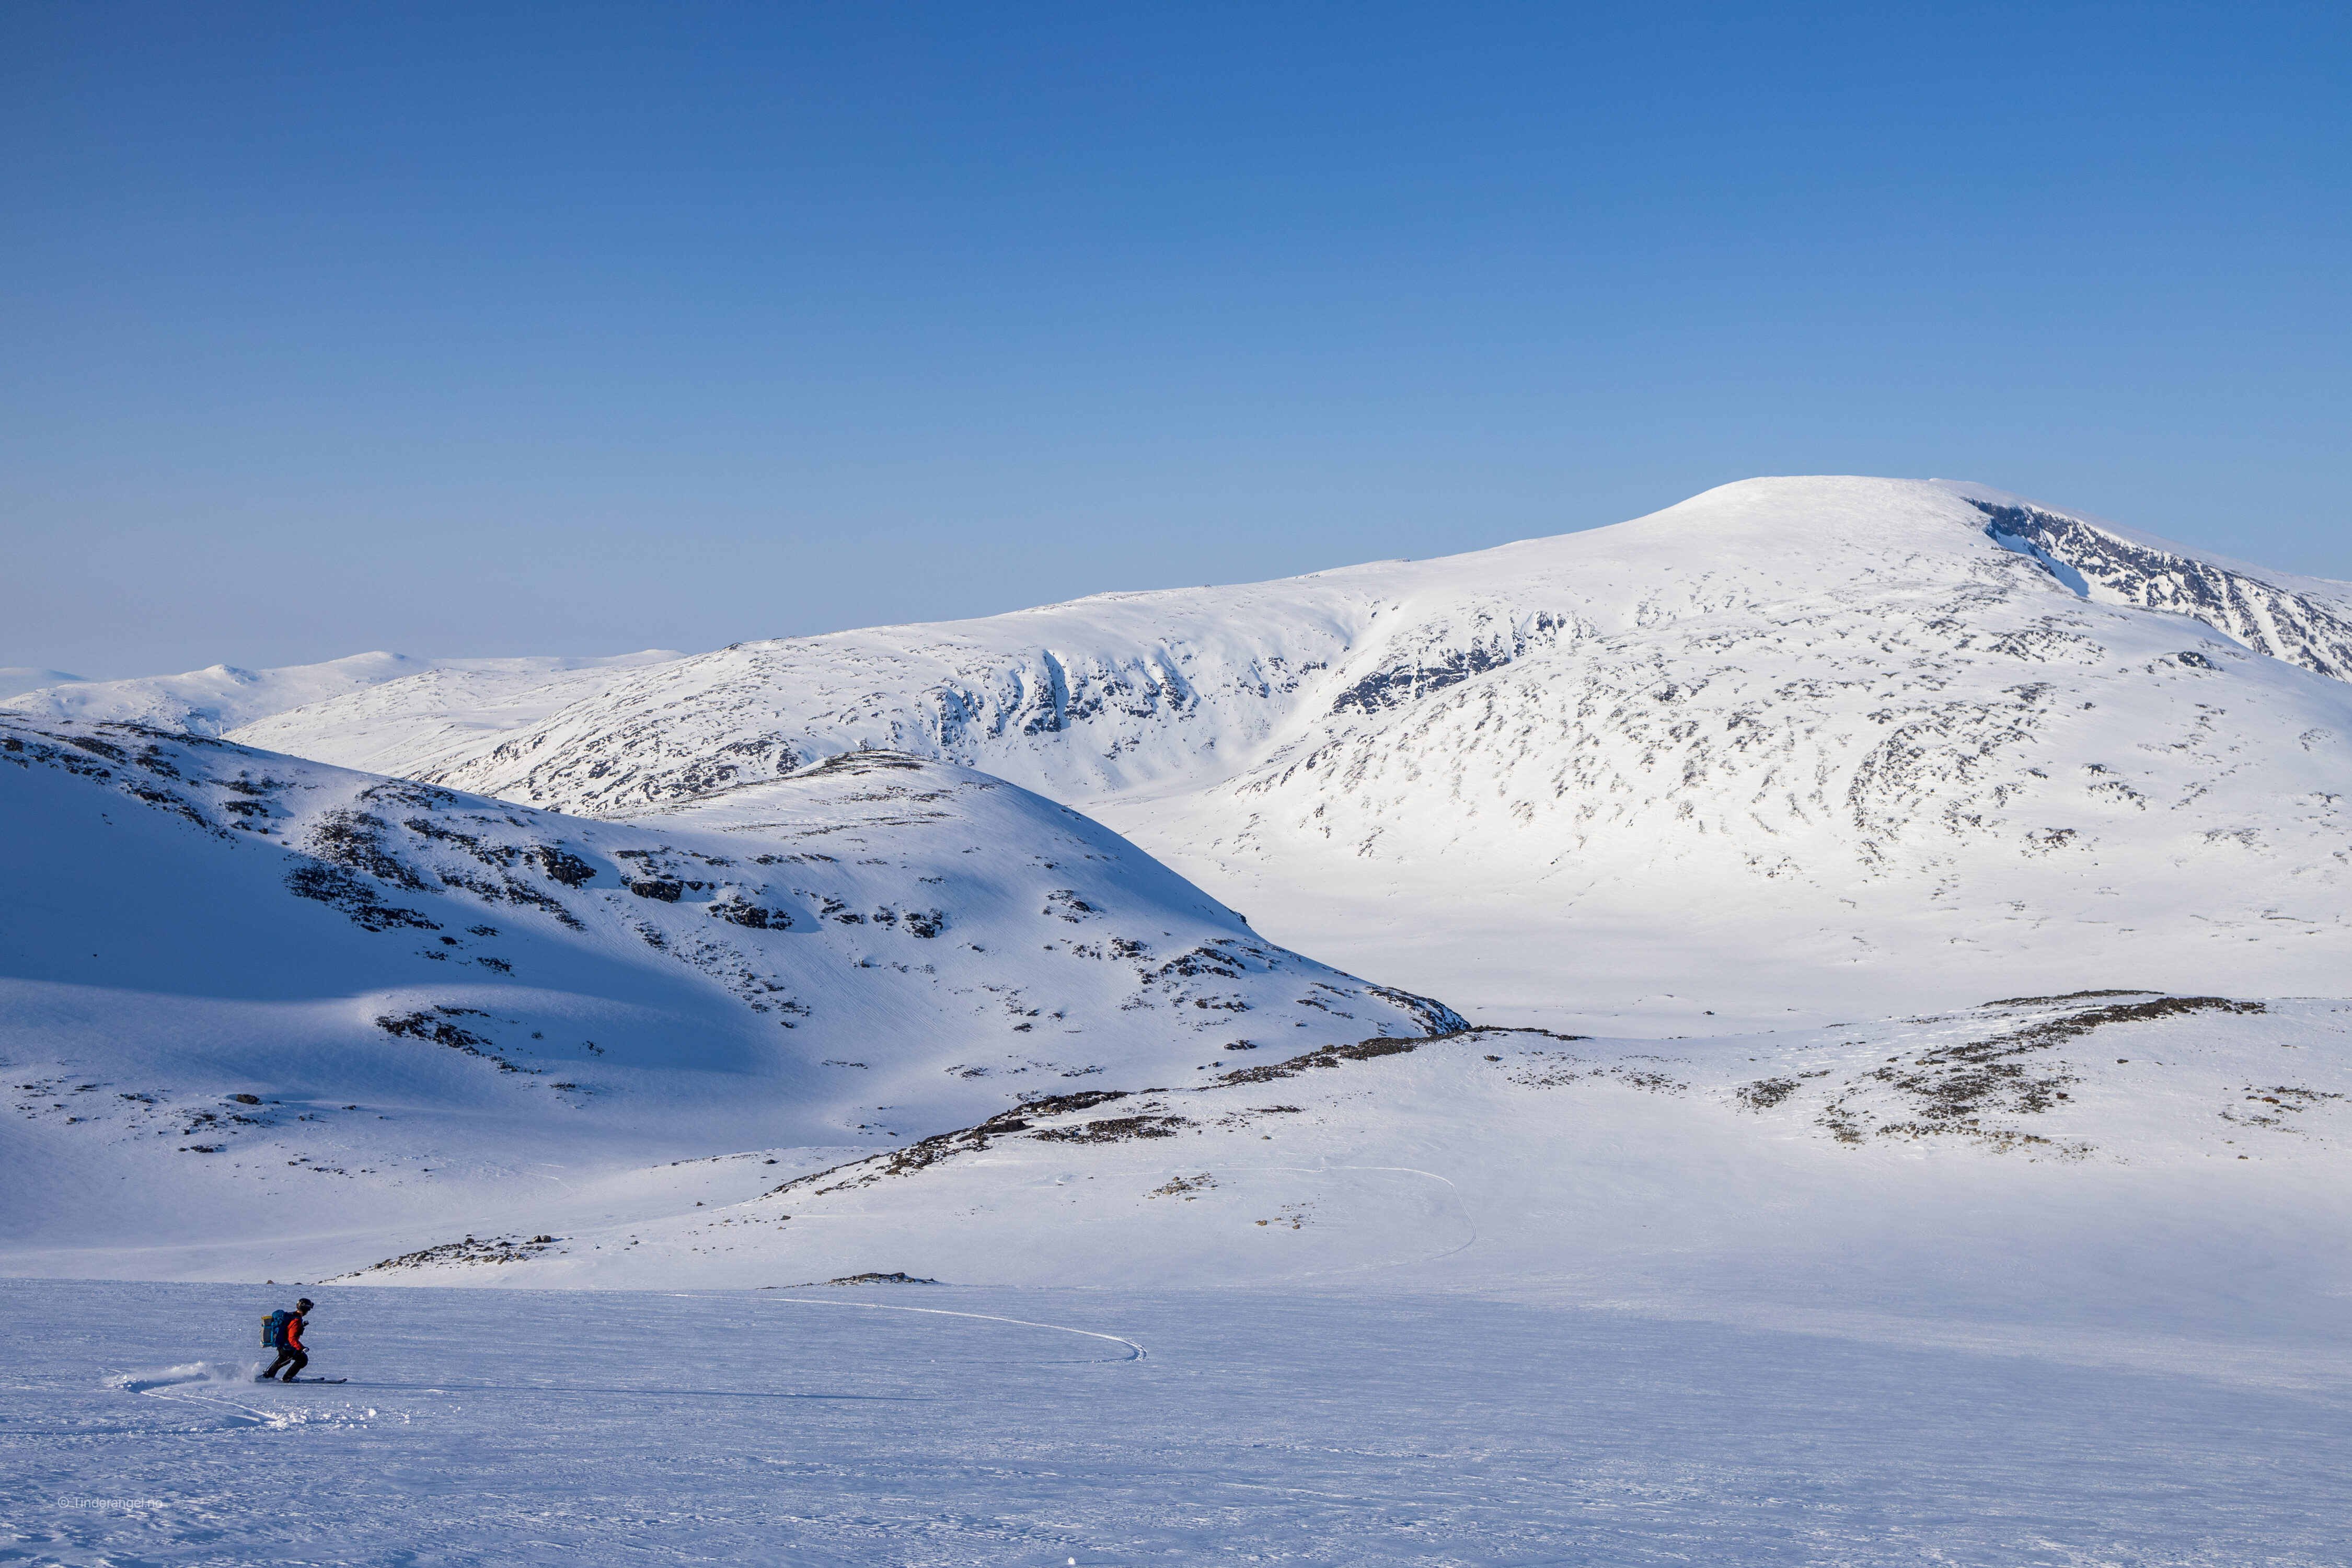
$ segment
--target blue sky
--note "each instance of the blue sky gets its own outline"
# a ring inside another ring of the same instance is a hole
[[[2346,485],[2352,21],[2340,5],[1600,5],[1310,4],[0,4],[0,659],[103,676],[304,661],[375,647],[447,655],[618,651],[987,613],[1107,589],[1255,580],[1370,558],[1429,556],[1622,520],[1743,476],[1826,471],[1974,478],[2277,566],[2352,579]]]

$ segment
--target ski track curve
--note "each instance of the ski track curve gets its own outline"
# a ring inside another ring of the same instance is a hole
[[[774,1298],[774,1301],[841,1308],[892,1310],[936,1315],[956,1316],[1030,1327],[1101,1339],[1127,1346],[1132,1353],[1116,1360],[1113,1364],[1134,1363],[1149,1358],[1147,1350],[1137,1342],[1119,1336],[1069,1327],[994,1315],[940,1309],[928,1309],[887,1303],[829,1300],[805,1298]]]
[[[122,1391],[170,1404],[184,1405],[198,1403],[219,1406],[238,1413],[229,1420],[236,1425],[248,1424],[282,1430],[293,1424],[285,1418],[217,1395],[175,1393],[193,1384],[221,1382],[208,1373],[182,1378],[123,1374],[113,1385]],[[255,1375],[247,1371],[245,1377],[250,1382]]]
[[[1364,1273],[1417,1264],[1433,1263],[1463,1252],[1478,1244],[1481,1234],[1467,1203],[1462,1198],[1459,1187],[1452,1180],[1435,1173],[1411,1167],[1392,1167],[1348,1165],[1318,1167],[1323,1170],[1372,1171],[1419,1175],[1444,1184],[1451,1194],[1461,1223],[1469,1233],[1465,1239],[1454,1247],[1419,1259],[1370,1262],[1347,1269],[1309,1271],[1304,1278],[1328,1278],[1339,1275]]]

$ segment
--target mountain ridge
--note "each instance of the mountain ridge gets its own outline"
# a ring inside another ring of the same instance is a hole
[[[1632,522],[1430,561],[1372,563],[1265,584],[1106,595],[992,618],[747,644],[646,668],[461,755],[373,736],[382,765],[478,792],[615,817],[872,746],[957,760],[1093,813],[1295,941],[1510,1023],[1671,1030],[1704,1017],[1888,1012],[2000,990],[2061,990],[2179,973],[2210,990],[2313,993],[2352,954],[2336,795],[2352,715],[2344,669],[2352,587],[2262,570],[1979,484],[1838,478],[1743,480]],[[302,752],[362,696],[272,721],[279,745]],[[1933,997],[1904,998],[1904,974],[1930,976]]]
[[[1973,486],[1853,479],[1748,482],[1610,531],[1243,587],[1103,597],[974,623],[788,639],[519,687],[509,671],[428,671],[256,720],[230,738],[0,713],[1,791],[30,832],[5,845],[13,886],[0,1042],[17,1088],[9,1269],[635,1289],[766,1284],[873,1273],[1024,1284],[1390,1280],[1428,1289],[1547,1279],[1597,1299],[1792,1300],[1892,1268],[1922,1311],[2031,1268],[2057,1311],[2103,1277],[2172,1291],[2175,1263],[2134,1243],[2161,1223],[2196,1231],[2194,1272],[2225,1276],[2341,1204],[2344,1003],[2352,865],[2343,798],[2352,688],[2327,672],[2336,589],[2150,551],[2123,531]],[[241,744],[257,731],[419,759],[416,778],[361,773]],[[2313,1321],[2342,1270],[2315,1261],[2272,1275]],[[456,785],[461,778],[571,802],[578,816]],[[2268,654],[2176,606],[2183,602],[2268,639]],[[1297,955],[1329,940],[1345,970]]]

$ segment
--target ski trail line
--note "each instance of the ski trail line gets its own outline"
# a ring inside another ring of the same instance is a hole
[[[1461,1198],[1459,1186],[1450,1179],[1437,1173],[1412,1167],[1348,1166],[1323,1167],[1327,1169],[1395,1172],[1423,1176],[1441,1184],[1452,1194],[1455,1206],[1469,1235],[1467,1238],[1456,1246],[1420,1261],[1430,1262],[1454,1256],[1475,1245],[1480,1238],[1480,1230],[1465,1202]]]
[[[187,1387],[188,1384],[176,1383],[150,1387],[131,1390],[143,1397],[152,1397],[165,1403],[180,1404],[201,1403],[210,1404],[238,1412],[264,1427],[282,1428],[289,1424],[281,1417],[225,1398],[201,1394],[175,1394],[173,1390]]]
[[[774,1300],[830,1307],[895,1310],[929,1314],[956,1316],[1033,1327],[1102,1339],[1128,1346],[1133,1353],[1125,1360],[1137,1363],[1148,1357],[1148,1352],[1139,1342],[1116,1335],[1005,1317],[939,1309],[927,1309],[887,1303],[846,1301],[803,1298],[773,1298]]]

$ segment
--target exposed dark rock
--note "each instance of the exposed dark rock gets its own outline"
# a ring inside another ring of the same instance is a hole
[[[312,860],[296,865],[286,876],[286,887],[299,896],[326,903],[342,911],[355,923],[373,932],[404,928],[438,931],[439,924],[415,910],[387,905],[379,898],[376,889],[341,867]]]
[[[594,867],[558,846],[539,845],[528,851],[529,856],[547,876],[567,887],[576,889],[593,879],[598,874]]]
[[[1989,520],[1988,535],[2036,559],[2063,581],[2069,571],[2080,581],[2067,584],[2082,594],[2094,585],[2113,602],[2183,615],[2212,626],[2252,650],[2335,679],[2352,680],[2352,623],[2329,605],[2243,574],[2126,541],[2078,520],[2031,508],[1970,500]],[[2197,668],[2220,668],[2200,654],[2177,656]]]
[[[793,918],[787,910],[765,908],[730,900],[717,901],[709,907],[711,914],[737,925],[751,929],[785,931],[793,925]]]

